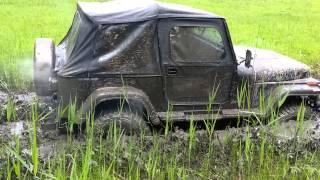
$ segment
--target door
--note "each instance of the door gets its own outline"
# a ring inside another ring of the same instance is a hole
[[[210,102],[209,97],[214,97],[214,104],[221,105],[229,100],[232,80],[236,65],[233,59],[223,21],[219,20],[201,20],[197,21],[193,20],[171,20],[165,19],[160,21],[158,34],[160,45],[160,52],[162,64],[162,70],[164,77],[165,94],[167,99],[175,108],[189,106],[193,109],[206,108],[206,105]]]

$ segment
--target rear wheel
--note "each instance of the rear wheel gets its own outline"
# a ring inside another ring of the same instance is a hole
[[[115,126],[119,129],[124,132],[124,134],[128,135],[137,134],[135,135],[144,134],[150,134],[151,132],[150,128],[142,116],[137,113],[126,110],[126,111],[121,112],[115,111],[102,111],[95,120],[95,125],[96,132],[105,134],[110,130],[112,130],[112,127]]]

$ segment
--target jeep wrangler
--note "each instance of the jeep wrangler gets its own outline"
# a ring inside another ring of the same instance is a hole
[[[308,66],[283,55],[267,50],[237,46],[233,46],[225,19],[214,14],[178,5],[150,1],[130,3],[126,1],[112,1],[101,3],[78,3],[77,9],[72,25],[67,34],[57,47],[51,39],[41,38],[36,40],[34,56],[34,81],[36,92],[39,96],[51,96],[57,100],[61,107],[67,107],[71,103],[75,103],[78,111],[77,124],[83,124],[86,120],[86,114],[94,110],[96,127],[108,127],[111,123],[118,122],[126,132],[148,131],[153,127],[158,126],[167,121],[178,122],[176,121],[207,120],[210,114],[215,114],[215,118],[219,120],[240,117],[245,118],[251,116],[267,118],[272,114],[272,109],[277,109],[281,121],[296,120],[300,102],[306,104],[305,119],[318,120],[320,104],[320,81],[311,77]],[[67,120],[69,113],[61,113],[61,119]],[[267,104],[265,110],[261,110],[261,102]]]

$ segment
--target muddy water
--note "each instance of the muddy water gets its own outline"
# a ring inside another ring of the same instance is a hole
[[[216,131],[213,137],[214,139],[214,143],[219,146],[225,142],[226,138],[232,139],[232,141],[245,141],[246,137],[254,141],[258,141],[264,138],[268,138],[277,144],[278,148],[287,150],[297,152],[297,146],[293,149],[288,149],[293,142],[300,142],[300,151],[309,150],[315,150],[320,148],[320,123],[318,122],[306,123],[304,128],[308,129],[306,134],[301,135],[296,133],[296,123],[293,121],[281,125],[270,127],[265,126],[245,128],[234,128],[218,131]],[[48,99],[37,99],[34,93],[13,94],[12,96],[16,105],[17,117],[17,122],[7,122],[5,116],[6,103],[8,100],[9,94],[0,91],[0,110],[1,114],[0,129],[0,144],[3,145],[5,144],[14,147],[15,143],[15,137],[19,137],[21,142],[22,152],[26,155],[30,155],[30,138],[29,133],[31,133],[32,126],[28,117],[30,114],[31,105],[36,99],[39,103],[39,114],[44,113],[53,112],[55,108],[55,104]],[[68,137],[60,131],[56,129],[47,129],[44,122],[42,122],[38,125],[37,132],[37,137],[39,149],[39,157],[44,160],[55,155],[68,146]],[[177,139],[188,142],[188,132],[175,127],[175,129],[170,133],[171,139]],[[198,142],[207,141],[209,137],[204,129],[196,131],[196,136]],[[84,143],[85,138],[80,135],[80,136],[73,139],[73,143],[80,144]],[[140,141],[138,137],[136,141]]]

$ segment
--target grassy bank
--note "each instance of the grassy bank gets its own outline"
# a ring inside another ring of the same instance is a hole
[[[319,135],[314,139],[310,138],[306,140],[299,137],[284,140],[274,137],[269,130],[278,126],[273,122],[266,130],[264,125],[259,129],[246,127],[219,137],[214,128],[215,119],[210,119],[207,124],[202,124],[202,130],[198,132],[196,123],[191,121],[186,129],[173,131],[169,122],[163,132],[150,137],[143,134],[136,136],[125,136],[115,128],[111,128],[106,138],[96,132],[90,121],[93,116],[88,116],[87,129],[77,136],[68,134],[60,141],[56,132],[40,132],[39,127],[46,115],[38,112],[38,104],[30,106],[25,116],[25,123],[23,135],[15,137],[11,135],[11,128],[0,132],[0,179],[133,179],[274,179],[317,179],[320,175]],[[276,50],[311,65],[319,64],[320,56],[320,37],[318,33],[320,29],[320,4],[318,0],[245,0],[241,1],[227,0],[169,0],[173,2],[184,4],[211,11],[226,17],[229,24],[232,37],[234,44],[241,44]],[[66,33],[70,25],[76,5],[76,0],[0,0],[0,89],[27,89],[31,88],[32,70],[32,55],[34,39],[38,37],[52,37],[57,44]],[[8,122],[1,122],[0,128],[17,120],[16,103],[10,98],[4,110],[0,108],[0,112]],[[57,146],[51,149],[45,144],[53,142]],[[70,112],[70,119],[76,117],[75,111]],[[49,152],[42,158],[43,148]],[[276,122],[276,115],[269,121]],[[244,100],[248,97],[243,94]]]
[[[1,22],[0,35],[0,81],[11,88],[29,88],[29,84],[32,77],[32,63],[33,46],[35,38],[42,37],[52,37],[57,43],[67,31],[73,16],[75,5],[75,1],[67,1],[59,0],[55,1],[35,0],[28,1],[24,0],[15,1],[11,0],[0,0],[0,18]]]
[[[242,44],[275,50],[295,58],[303,62],[314,66],[320,62],[320,37],[318,34],[320,31],[320,3],[316,0],[286,0],[282,1],[274,0],[269,0],[263,1],[257,0],[239,1],[227,0],[223,1],[217,0],[168,0],[171,2],[179,3],[214,12],[225,17],[228,21],[229,26],[234,44]],[[54,0],[50,1],[42,0],[0,0],[0,18],[1,22],[0,35],[0,80],[13,88],[29,87],[29,81],[32,76],[32,57],[33,45],[35,38],[42,37],[52,37],[57,44],[65,35],[70,25],[76,5],[76,0]]]

